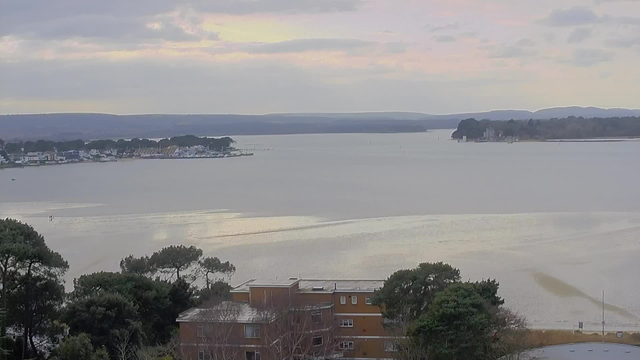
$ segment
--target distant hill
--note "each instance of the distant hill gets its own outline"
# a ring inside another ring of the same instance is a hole
[[[268,116],[299,117],[323,118],[347,120],[425,120],[432,116],[424,113],[406,112],[360,112],[358,113],[292,113],[270,114]]]
[[[626,109],[618,108],[604,109],[592,107],[564,107],[562,108],[554,108],[538,110],[534,114],[534,119],[539,119],[562,118],[573,116],[577,117],[592,118],[623,117],[640,116],[640,109]]]
[[[7,115],[0,116],[0,138],[7,140],[51,139],[56,140],[121,138],[142,137],[157,138],[191,134],[199,136],[208,136],[282,134],[349,133],[375,133],[420,132],[432,129],[455,129],[460,120],[469,118],[499,120],[516,120],[562,118],[570,116],[583,117],[607,117],[640,116],[640,110],[565,107],[539,110],[535,112],[520,110],[499,110],[487,112],[437,115],[409,112],[316,113],[249,115],[218,114],[214,115],[165,115],[161,114],[135,115],[92,114],[88,113]]]
[[[472,113],[451,114],[447,115],[427,115],[426,119],[435,120],[456,120],[458,121],[469,118],[484,119],[498,120],[521,119],[528,119],[534,116],[536,114],[530,111],[522,110],[495,110],[495,111]]]
[[[593,118],[640,116],[640,109],[617,109],[619,108],[606,109],[591,107],[558,107],[538,110],[534,112],[523,110],[498,110],[486,112],[453,114],[449,115],[426,115],[426,119],[434,120],[439,119],[439,120],[452,119],[461,120],[469,118],[495,120],[526,120],[530,119],[539,120],[546,120],[554,118],[565,118],[571,116],[589,118]]]
[[[411,112],[370,112],[348,113],[309,113],[271,114],[268,116],[301,117],[324,118],[347,120],[415,120],[460,120],[470,118],[496,120],[526,120],[530,119],[541,120],[556,118],[563,118],[572,116],[589,118],[600,117],[615,117],[636,116],[640,116],[640,109],[629,109],[615,108],[607,109],[592,107],[558,107],[538,110],[533,112],[525,110],[497,110],[485,112],[463,113],[439,115]]]
[[[37,139],[54,140],[131,138],[135,137],[158,138],[191,134],[199,136],[266,135],[275,134],[356,133],[378,133],[423,132],[429,129],[421,122],[390,119],[362,120],[357,119],[346,121],[341,119],[317,116],[247,115],[130,115],[84,114],[72,113],[74,114],[45,114],[11,115],[0,116],[0,138],[6,140],[33,140]],[[445,124],[449,128],[454,128],[458,122]]]

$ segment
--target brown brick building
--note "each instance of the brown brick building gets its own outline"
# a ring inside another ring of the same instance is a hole
[[[232,289],[233,300],[207,308],[194,308],[183,313],[179,316],[181,349],[185,360],[272,360],[312,358],[316,360],[334,358],[359,359],[381,359],[392,358],[397,338],[387,333],[383,326],[383,318],[379,308],[371,303],[374,291],[383,285],[383,280],[309,280],[292,278],[284,281],[263,281],[251,280]]]

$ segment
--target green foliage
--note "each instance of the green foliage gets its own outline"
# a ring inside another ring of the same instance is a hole
[[[138,332],[139,326],[139,319],[136,307],[130,300],[119,294],[104,293],[81,299],[71,303],[67,307],[64,316],[66,322],[72,335],[83,333],[88,334],[93,345],[98,347],[105,346],[113,355],[114,351],[111,339],[117,331],[122,330],[128,331],[134,334],[135,338],[133,343],[139,342]]]
[[[14,220],[0,220],[0,276],[2,280],[2,306],[0,310],[3,336],[9,326],[24,333],[13,341],[4,335],[0,352],[0,358],[6,358],[7,353],[20,358],[39,357],[48,352],[62,359],[81,359],[104,360],[125,354],[133,355],[142,344],[171,344],[177,325],[175,321],[180,313],[195,305],[198,297],[211,297],[229,298],[230,286],[219,279],[234,273],[235,267],[214,257],[202,259],[202,250],[194,247],[172,246],[161,250],[148,257],[135,258],[131,255],[121,261],[121,273],[102,272],[81,276],[74,280],[74,291],[70,293],[66,305],[62,277],[68,268],[67,262],[58,254],[47,247],[42,236],[29,226]],[[198,275],[207,280],[205,289],[197,293],[191,283]],[[147,277],[157,270],[172,276],[173,282]],[[71,335],[57,349],[42,349],[57,343],[67,328]]]
[[[176,320],[180,313],[194,306],[194,292],[190,285],[182,278],[180,278],[171,284],[171,288],[169,294],[172,306],[171,319]]]
[[[23,352],[28,352],[35,356],[38,351],[33,340],[34,336],[46,333],[46,327],[51,323],[62,300],[62,277],[68,268],[68,264],[59,253],[52,251],[45,243],[44,238],[28,225],[12,219],[0,220],[0,274],[2,289],[2,304],[0,308],[7,315],[1,318],[0,335],[2,342],[0,349],[8,349],[5,343],[7,326],[17,326],[22,328]],[[32,350],[27,351],[27,339],[28,339]]]
[[[455,284],[437,294],[427,313],[420,317],[416,323],[408,332],[414,344],[418,345],[429,360],[454,360],[458,359],[473,360],[484,360],[489,359],[488,350],[492,341],[490,332],[491,326],[491,314],[488,303],[477,293],[476,288],[473,284],[467,283],[463,284]]]
[[[475,119],[465,119],[460,122],[456,131],[452,135],[452,139],[462,139],[464,135],[468,138],[473,139],[481,138],[487,126],[480,125],[480,122]]]
[[[72,299],[77,300],[102,294],[117,294],[123,296],[135,306],[138,318],[141,324],[141,330],[146,340],[152,343],[163,343],[168,341],[175,326],[175,318],[173,318],[173,307],[171,295],[172,285],[167,282],[138,275],[106,272],[100,272],[82,276],[74,281],[74,290],[71,295]]]
[[[474,286],[477,293],[490,305],[496,307],[500,306],[504,304],[504,299],[498,296],[499,284],[496,280],[489,279],[473,283],[470,284]]]
[[[409,270],[400,270],[390,276],[385,282],[383,287],[375,293],[373,300],[374,304],[382,306],[385,317],[392,319],[403,319],[405,320],[416,319],[426,311],[438,292],[442,291],[452,284],[460,281],[460,271],[447,264],[440,262],[438,263],[422,263],[417,268]]]
[[[439,360],[495,360],[522,350],[525,323],[523,319],[507,310],[500,308],[505,302],[498,294],[499,283],[492,279],[475,282],[460,282],[460,271],[444,263],[425,263],[412,270],[400,270],[392,275],[374,297],[374,303],[383,307],[384,316],[394,321],[393,329],[401,331],[407,336],[407,341],[399,345],[399,358]]]
[[[110,360],[110,357],[108,352],[106,348],[104,347],[99,347],[101,348],[97,349],[93,355],[92,360]]]
[[[65,318],[69,324],[71,332],[87,332],[96,346],[105,345],[112,354],[114,350],[114,338],[123,338],[122,333],[132,334],[130,341],[134,349],[142,341],[148,344],[164,344],[170,340],[176,328],[176,319],[180,313],[194,306],[194,290],[182,277],[172,283],[135,274],[102,272],[82,276],[74,281],[74,290],[71,294],[72,301],[67,307]]]
[[[93,347],[91,340],[87,334],[81,333],[76,336],[68,336],[60,345],[58,351],[58,356],[59,360],[75,360],[92,359],[94,356]]]
[[[187,247],[183,245],[172,245],[154,253],[149,259],[150,266],[158,270],[167,274],[175,275],[177,280],[181,278],[181,273],[189,269],[192,265],[197,264],[203,253],[201,249],[199,249],[194,246]]]
[[[212,150],[224,150],[229,148],[235,141],[229,137],[217,138],[199,137],[191,135],[173,137],[170,139],[164,139],[159,141],[135,138],[130,140],[121,139],[116,141],[112,140],[97,140],[86,143],[82,140],[64,141],[59,142],[42,140],[11,143],[5,144],[4,148],[7,153],[21,153],[23,148],[25,152],[65,151],[76,150],[90,150],[94,149],[99,150],[117,149],[120,151],[134,150],[140,148],[165,148],[171,146],[187,147],[194,146],[203,146],[208,147]]]
[[[155,271],[149,262],[149,257],[145,256],[138,258],[134,257],[133,255],[129,255],[121,260],[120,265],[121,271],[124,273],[129,273],[141,275],[153,274]]]
[[[230,292],[233,288],[227,283],[222,281],[218,281],[213,283],[208,287],[200,290],[197,297],[199,304],[216,303],[227,300],[231,300],[232,297]]]
[[[213,298],[220,299],[230,299],[230,287],[227,283],[220,281],[220,276],[230,276],[236,269],[230,262],[222,262],[218,258],[212,257],[202,259],[202,250],[195,247],[171,246],[154,253],[151,257],[145,256],[138,258],[131,255],[123,259],[120,263],[122,273],[99,273],[82,276],[74,281],[75,287],[72,298],[79,299],[101,293],[117,293],[129,299],[136,307],[141,325],[141,330],[147,343],[163,343],[169,340],[176,325],[175,320],[180,313],[196,305]],[[191,283],[200,278],[205,278],[205,288],[201,290],[192,287]],[[146,277],[158,271],[168,275],[168,281]]]
[[[210,289],[212,282],[210,276],[217,274],[221,274],[224,276],[230,276],[234,273],[236,269],[234,265],[227,261],[223,263],[216,257],[209,257],[202,259],[199,263],[200,267],[205,277],[205,288]]]
[[[28,339],[31,347],[29,352],[25,346],[24,351],[35,356],[40,349],[36,349],[34,338],[48,339],[50,343],[54,343],[58,337],[62,334],[62,330],[57,322],[60,316],[60,309],[65,298],[64,286],[61,280],[40,275],[24,275],[17,278],[12,285],[8,295],[9,323],[18,328],[23,329],[23,337]]]
[[[583,118],[579,117],[568,117],[560,119],[517,121],[512,120],[506,121],[498,121],[467,119],[461,121],[457,129],[452,135],[452,139],[460,139],[464,136],[473,139],[482,137],[485,130],[489,127],[495,129],[498,134],[502,133],[503,136],[516,136],[522,139],[574,139],[597,138],[636,137],[640,137],[640,117]]]

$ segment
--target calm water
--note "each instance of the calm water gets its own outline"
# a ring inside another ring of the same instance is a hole
[[[86,272],[117,269],[120,258],[129,254],[142,255],[174,243],[195,244],[208,253],[232,261],[238,269],[233,282],[255,277],[385,278],[399,268],[412,267],[422,261],[445,261],[460,268],[465,279],[497,278],[509,306],[526,316],[534,327],[571,329],[573,324],[583,320],[588,328],[599,328],[601,290],[606,290],[608,324],[617,329],[640,329],[640,142],[602,143],[569,143],[465,144],[447,140],[450,130],[422,134],[253,136],[236,138],[240,147],[265,149],[252,157],[224,159],[122,161],[108,164],[82,164],[0,171],[0,217],[16,217],[33,225],[71,264],[67,282]]]

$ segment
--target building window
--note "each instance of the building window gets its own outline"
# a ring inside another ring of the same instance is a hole
[[[211,355],[210,352],[204,349],[200,349],[198,353],[198,360],[209,360],[211,359]]]
[[[352,341],[343,341],[339,343],[339,349],[342,350],[353,350],[354,348],[354,342]]]
[[[357,296],[352,296],[351,298],[353,306],[354,305],[358,304],[357,303]]]
[[[365,297],[365,304],[368,305],[372,305],[372,297]]]
[[[346,303],[346,296],[340,296],[340,304],[345,305]]]
[[[315,312],[311,313],[311,319],[314,324],[318,324],[322,323],[322,313],[320,312]]]
[[[245,354],[245,360],[261,360],[261,356],[259,352],[253,351],[246,351]]]
[[[340,327],[353,327],[353,319],[342,319],[340,325]]]
[[[385,352],[397,352],[398,350],[398,346],[396,342],[392,341],[385,341],[384,346],[384,347]]]
[[[197,325],[197,336],[201,338],[202,337],[204,337],[204,330],[203,325]]]
[[[322,346],[323,344],[323,337],[321,336],[316,336],[312,338],[312,342],[313,346]]]
[[[245,332],[245,338],[260,338],[260,326],[258,325],[246,325],[244,326]]]

